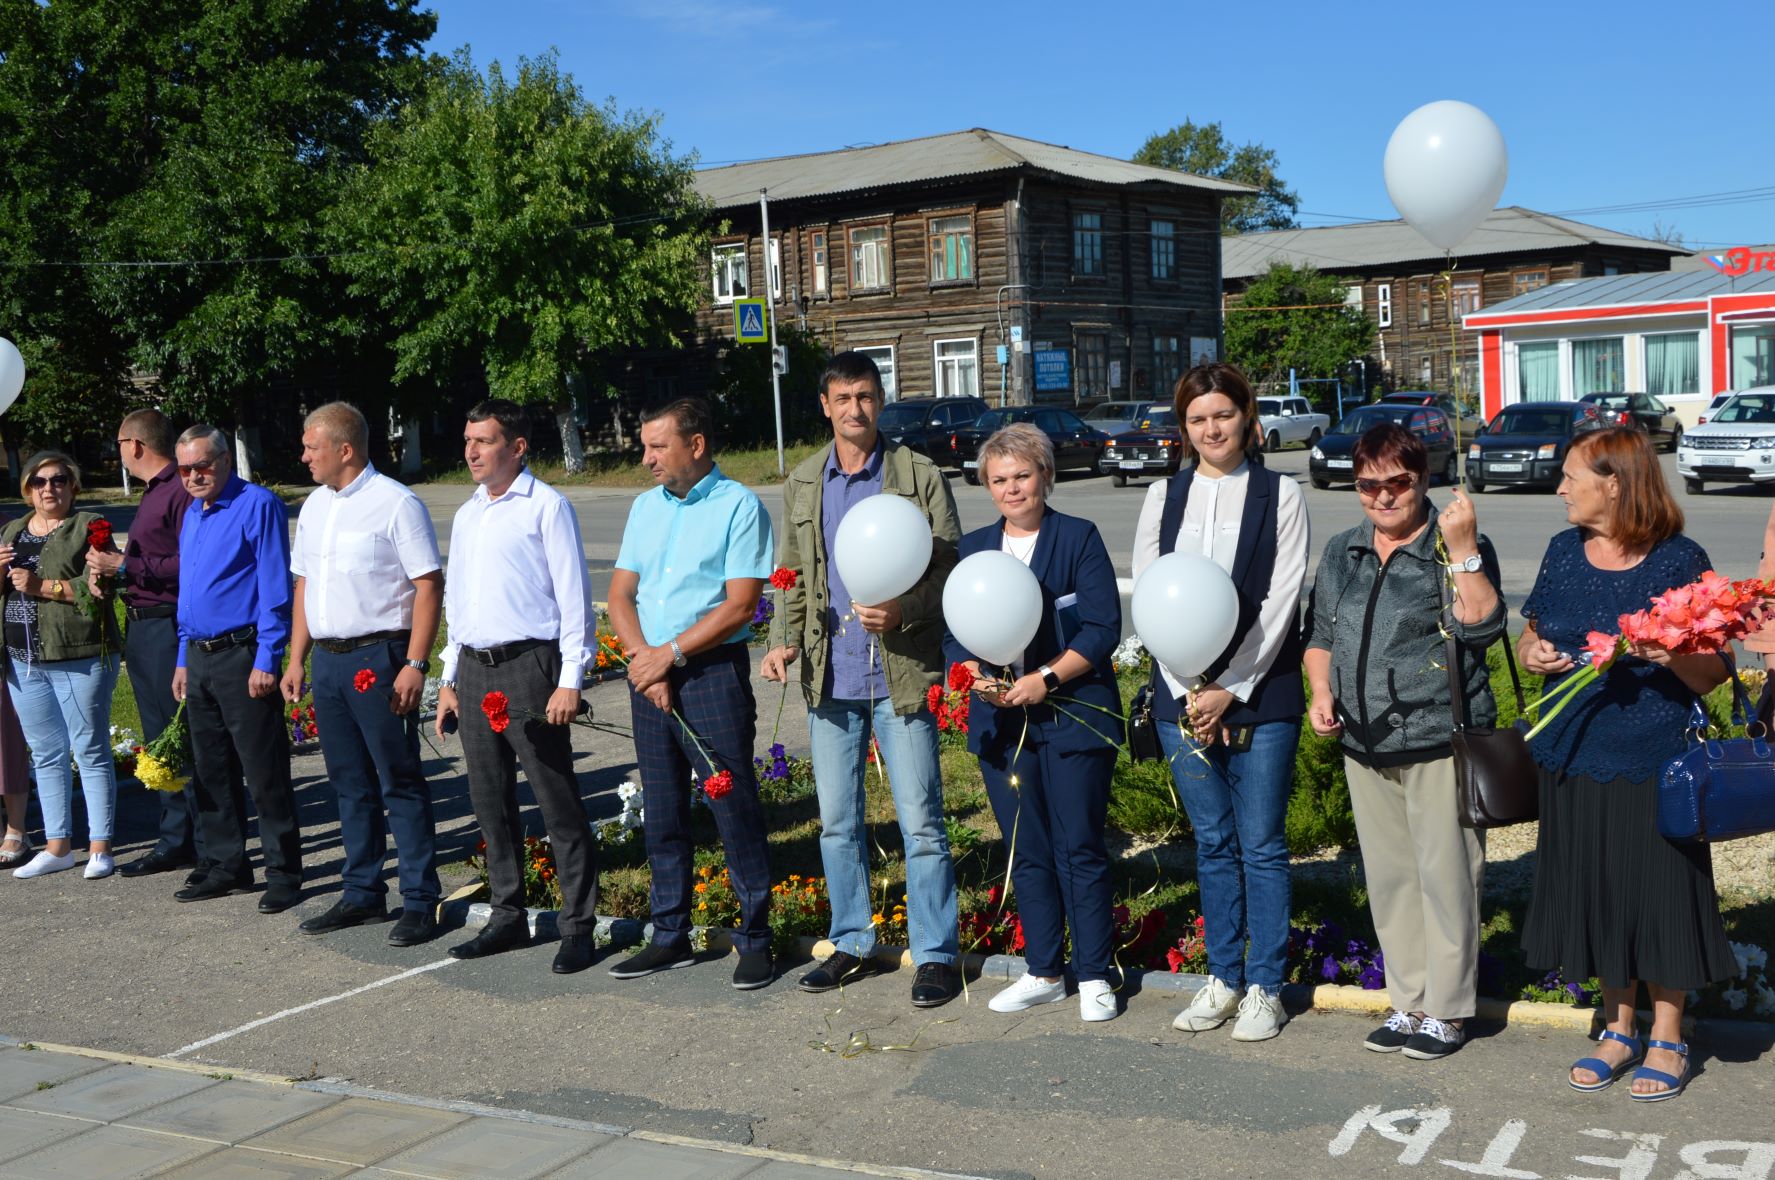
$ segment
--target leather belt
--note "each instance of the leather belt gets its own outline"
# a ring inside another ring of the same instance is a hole
[[[554,640],[526,639],[487,648],[462,647],[462,653],[484,666],[493,667],[509,661],[527,652],[552,644]]]
[[[206,639],[191,639],[190,644],[207,654],[212,654],[253,642],[256,638],[257,631],[256,625],[247,627],[228,633]]]
[[[139,607],[126,605],[126,618],[130,621],[175,617],[176,613],[176,606],[172,604],[161,604]]]
[[[400,630],[389,630],[346,639],[314,638],[314,645],[333,654],[347,654],[355,650],[378,643],[392,642],[398,640],[404,642],[410,640],[411,635],[410,631]]]

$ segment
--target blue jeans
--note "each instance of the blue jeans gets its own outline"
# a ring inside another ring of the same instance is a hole
[[[78,766],[87,815],[89,841],[109,842],[112,836],[116,794],[115,768],[109,745],[111,698],[121,665],[115,653],[102,661],[97,657],[9,667],[8,685],[30,750],[47,840],[72,839],[72,790],[70,759]]]
[[[822,824],[820,847],[832,912],[830,939],[838,950],[861,957],[875,948],[865,813],[867,753],[872,730],[884,761],[903,838],[911,950],[915,964],[955,962],[958,950],[957,889],[942,811],[942,789],[934,718],[925,708],[906,716],[896,715],[890,699],[874,701],[833,700],[809,710],[810,742]]]
[[[1210,973],[1231,987],[1257,986],[1274,995],[1282,986],[1287,956],[1291,901],[1290,862],[1285,833],[1285,821],[1300,730],[1300,722],[1280,721],[1256,725],[1250,749],[1234,754],[1218,743],[1198,756],[1184,742],[1178,723],[1159,719],[1155,725],[1178,791],[1196,835],[1198,876]]]

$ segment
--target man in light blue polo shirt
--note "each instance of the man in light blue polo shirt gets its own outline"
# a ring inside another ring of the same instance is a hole
[[[636,978],[691,963],[693,851],[690,830],[691,790],[702,789],[714,814],[740,909],[740,923],[732,938],[739,957],[732,984],[743,991],[763,987],[773,979],[768,916],[771,885],[764,819],[753,769],[756,717],[746,640],[771,563],[773,541],[769,517],[756,495],[723,475],[713,460],[711,415],[706,402],[682,398],[643,416],[643,460],[660,486],[637,497],[629,515],[610,586],[610,623],[627,651],[633,728],[647,821],[643,828],[651,871],[652,941],[609,973],[619,979]]]

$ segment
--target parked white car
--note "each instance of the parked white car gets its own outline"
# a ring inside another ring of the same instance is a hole
[[[1712,412],[1706,421],[1682,434],[1677,453],[1677,467],[1688,493],[1702,493],[1707,482],[1732,483],[1775,483],[1775,385],[1742,391]]]
[[[1312,447],[1331,429],[1328,415],[1314,412],[1306,399],[1294,396],[1278,397],[1261,397],[1257,399],[1264,450],[1274,452],[1287,445],[1298,443]]]

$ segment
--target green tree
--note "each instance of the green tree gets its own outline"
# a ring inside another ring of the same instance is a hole
[[[711,399],[721,422],[726,446],[775,445],[775,415],[771,379],[771,349],[762,345],[730,343],[715,368],[711,381]],[[818,335],[798,327],[790,316],[777,322],[777,341],[788,350],[788,372],[779,378],[785,441],[791,443],[817,437],[827,430],[818,399],[818,380],[830,356]]]
[[[368,161],[357,169],[329,224],[353,293],[374,303],[390,335],[402,397],[419,400],[464,368],[480,367],[492,392],[521,403],[553,406],[569,468],[580,463],[580,443],[569,411],[567,378],[615,350],[677,344],[707,280],[706,208],[692,192],[690,163],[659,142],[654,121],[589,104],[552,56],[521,61],[514,81],[496,64],[481,75],[462,51],[400,115],[370,135]]]
[[[1222,198],[1222,231],[1233,234],[1295,227],[1300,197],[1285,186],[1277,173],[1277,153],[1255,142],[1235,147],[1226,140],[1219,122],[1197,125],[1188,120],[1168,131],[1151,135],[1132,158],[1134,162],[1250,185],[1261,191],[1253,195]]]
[[[1224,334],[1228,360],[1242,367],[1255,383],[1274,384],[1286,380],[1291,367],[1302,377],[1334,377],[1353,359],[1365,355],[1375,342],[1375,324],[1364,312],[1345,303],[1345,281],[1310,267],[1295,268],[1279,261],[1245,290],[1238,302],[1228,308]]]

